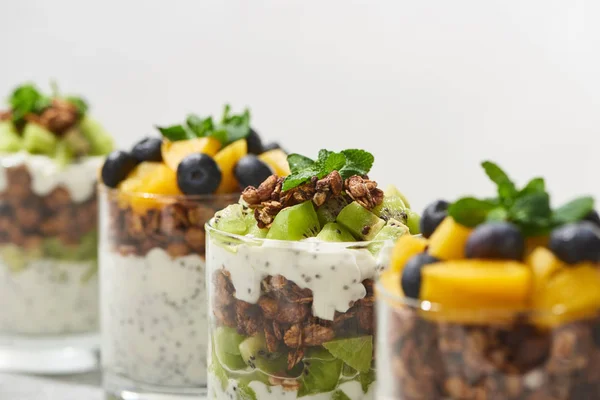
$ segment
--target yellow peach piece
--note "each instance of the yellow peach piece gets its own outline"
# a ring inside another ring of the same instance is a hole
[[[221,182],[215,193],[220,194],[232,193],[240,191],[239,185],[234,175],[234,168],[238,161],[247,154],[247,143],[245,139],[240,139],[230,144],[218,152],[214,157],[215,162],[217,163],[221,170],[222,176]]]
[[[213,156],[221,149],[221,142],[213,137],[204,137],[172,142],[167,140],[164,140],[161,147],[162,158],[166,165],[174,171],[176,171],[179,164],[183,159],[189,155],[196,153],[202,153]]]
[[[287,177],[290,173],[289,165],[287,161],[287,154],[283,150],[279,149],[274,149],[265,152],[259,155],[258,158],[269,166],[274,172],[276,174],[281,177]]]
[[[401,273],[407,261],[414,256],[424,251],[428,244],[427,239],[410,235],[403,235],[398,240],[393,250],[391,261],[391,268],[394,272]]]
[[[442,260],[456,260],[465,258],[465,246],[468,238],[472,231],[472,229],[459,224],[451,217],[446,217],[429,238],[429,245],[428,252],[433,256]]]

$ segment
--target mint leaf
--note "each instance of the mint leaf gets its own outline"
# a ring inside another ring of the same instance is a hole
[[[331,398],[333,400],[351,400],[343,391],[339,390],[338,390],[334,392]]]
[[[295,153],[287,155],[287,159],[290,170],[293,173],[299,172],[300,170],[305,169],[314,165],[316,163],[310,158]]]
[[[508,211],[503,207],[497,207],[489,211],[486,217],[486,221],[493,221],[497,222],[502,221],[506,221],[508,218]]]
[[[448,215],[452,217],[457,223],[467,227],[474,227],[485,221],[489,212],[498,206],[493,202],[478,199],[471,197],[467,197],[458,200],[449,206],[448,211]]]
[[[375,371],[371,368],[368,372],[359,374],[358,379],[361,385],[362,390],[365,394],[368,392],[369,386],[373,383],[374,383],[376,377],[375,375]]]
[[[324,162],[329,156],[329,155],[333,153],[334,152],[324,149],[322,149],[319,151],[318,158],[317,162],[318,161]]]
[[[510,219],[516,222],[521,222],[527,224],[540,224],[549,221],[552,214],[550,203],[549,193],[543,192],[541,193],[533,193],[517,198],[509,211]]]
[[[575,199],[554,210],[552,217],[553,222],[558,225],[580,221],[594,209],[594,198],[587,196]]]
[[[358,149],[350,149],[342,151],[342,153],[346,158],[346,164],[339,172],[343,179],[346,179],[354,175],[366,175],[370,170],[374,162],[374,156],[370,153],[366,151]]]
[[[345,166],[346,162],[346,158],[343,154],[339,153],[330,153],[323,162],[320,158],[317,162],[317,166],[319,169],[317,175],[319,179],[322,178],[331,172],[335,170],[341,170]]]
[[[196,137],[202,137],[206,136],[208,132],[212,131],[214,128],[212,117],[202,118],[195,114],[190,114],[186,119],[186,124],[190,131],[194,133]]]
[[[308,353],[303,360],[304,361],[305,369],[300,378],[301,384],[297,397],[321,393],[326,393],[334,390],[337,386],[340,378],[343,362],[335,358],[326,350],[322,348],[313,348]]]
[[[514,183],[510,179],[506,173],[496,164],[489,161],[485,161],[481,164],[484,169],[488,177],[497,185],[498,189],[498,194],[503,203],[510,204],[512,203],[513,199],[517,196],[518,192]]]
[[[314,167],[307,169],[301,170],[286,177],[284,182],[282,186],[282,190],[285,191],[291,189],[300,185],[310,180],[313,176],[317,176],[318,172]]]
[[[538,177],[534,178],[528,182],[524,188],[519,192],[519,196],[524,196],[535,193],[542,193],[546,191],[545,182],[544,178]]]
[[[26,84],[16,88],[11,95],[8,100],[11,107],[13,123],[19,123],[28,113],[39,113],[49,106],[51,102],[50,98],[44,96],[34,85]]]
[[[223,147],[229,143],[228,140],[229,140],[227,132],[222,130],[214,130],[216,131],[209,132],[207,136],[212,137],[218,140],[222,143]]]
[[[171,141],[175,141],[186,140],[194,138],[196,136],[192,132],[188,131],[183,125],[171,125],[173,126],[163,127],[156,126],[162,135],[164,137]]]
[[[373,336],[362,336],[353,338],[332,340],[334,341],[325,342],[323,345],[333,356],[345,362],[346,364],[360,372],[368,372],[371,368],[373,353]]]

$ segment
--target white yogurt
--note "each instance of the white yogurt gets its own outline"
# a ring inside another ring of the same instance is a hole
[[[341,383],[335,391],[304,396],[299,399],[312,400],[331,400],[334,393],[341,391],[351,400],[370,400],[374,399],[374,385],[369,386],[367,393],[364,392],[359,382],[353,381]],[[259,381],[251,381],[248,386],[254,391],[257,400],[298,400],[297,391],[287,391],[281,386],[268,386]],[[229,379],[226,389],[224,389],[221,381],[214,374],[209,373],[209,389],[208,400],[234,400],[238,399],[238,382],[233,379]]]
[[[31,186],[33,192],[39,196],[46,196],[56,188],[60,186],[65,187],[71,197],[72,201],[79,203],[87,200],[95,193],[96,183],[96,177],[99,169],[103,163],[104,157],[88,157],[77,163],[62,166],[58,164],[51,158],[41,155],[33,155],[26,152],[20,152],[12,154],[1,155],[0,160],[2,164],[0,175],[0,192],[4,192],[7,188],[8,184],[6,168],[24,165],[26,166],[32,179]]]
[[[101,249],[101,265],[100,274],[102,305],[101,313],[102,327],[102,360],[105,370],[136,381],[166,386],[181,387],[205,386],[206,382],[206,363],[208,339],[208,328],[205,280],[205,262],[197,255],[190,255],[173,259],[163,249],[154,248],[144,257],[133,255],[125,256]]]
[[[9,267],[0,261],[0,332],[11,334],[51,335],[56,334],[94,332],[98,327],[98,281],[95,273],[96,261],[73,262],[50,259],[30,260],[21,271],[11,271]]]
[[[385,263],[383,259],[376,258],[366,249],[349,249],[341,247],[339,243],[309,242],[288,242],[286,248],[276,241],[264,241],[261,246],[252,246],[244,244],[237,246],[235,252],[220,246],[210,239],[208,255],[212,269],[222,268],[229,272],[235,291],[235,298],[255,305],[259,300],[262,280],[268,276],[281,275],[301,287],[310,289],[313,294],[313,315],[324,320],[333,320],[336,311],[344,313],[351,307],[353,302],[363,298],[367,293],[362,281],[366,279],[374,279]],[[387,251],[381,250],[382,257]]]

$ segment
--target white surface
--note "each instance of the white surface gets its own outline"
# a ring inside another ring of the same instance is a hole
[[[316,154],[316,148],[368,147],[378,156],[373,176],[384,183],[397,182],[419,208],[436,197],[491,189],[476,163],[485,157],[497,160],[522,182],[533,175],[544,174],[560,201],[582,191],[600,195],[596,181],[600,92],[600,54],[597,50],[600,39],[600,3],[595,0],[433,0],[429,1],[353,0],[309,1],[181,0],[176,2],[132,1],[21,0],[0,2],[0,47],[6,56],[1,68],[0,93],[3,97],[14,84],[27,78],[44,82],[55,77],[66,91],[80,91],[93,101],[93,110],[124,146],[152,130],[152,124],[174,122],[189,111],[216,112],[225,100],[238,107],[251,104],[259,132],[301,153]]]

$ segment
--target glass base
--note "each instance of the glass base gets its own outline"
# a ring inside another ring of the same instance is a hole
[[[153,385],[132,380],[116,374],[105,371],[103,375],[103,384],[106,395],[106,400],[191,400],[189,399],[200,400],[204,399],[207,392],[206,387],[195,387],[181,388]]]
[[[9,372],[50,375],[74,374],[94,371],[100,366],[98,362],[99,334],[62,335],[58,336],[17,336],[0,334],[0,372]]]

